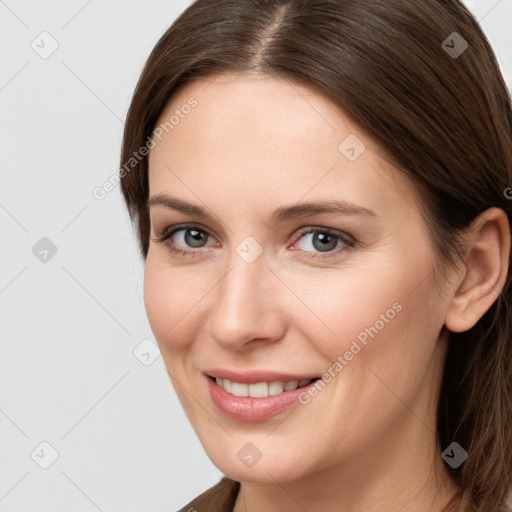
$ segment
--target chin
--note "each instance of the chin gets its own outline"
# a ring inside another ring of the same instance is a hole
[[[250,461],[244,462],[240,460],[237,454],[241,448],[236,448],[232,457],[227,457],[226,452],[212,453],[207,453],[211,461],[219,470],[230,478],[237,481],[244,482],[255,482],[272,484],[297,480],[306,476],[308,471],[303,464],[299,465],[297,459],[301,456],[295,451],[293,451],[292,457],[287,458],[278,453],[268,454],[262,453],[261,458],[251,465]],[[240,443],[242,448],[246,444]],[[243,453],[240,458],[244,459]]]

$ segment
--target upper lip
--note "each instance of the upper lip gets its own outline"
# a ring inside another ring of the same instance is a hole
[[[241,373],[226,369],[217,368],[213,369],[207,370],[204,373],[211,377],[226,379],[239,383],[252,384],[262,382],[282,381],[286,382],[291,381],[298,381],[306,379],[315,379],[319,377],[316,375],[297,373],[292,374],[260,370],[254,370]]]

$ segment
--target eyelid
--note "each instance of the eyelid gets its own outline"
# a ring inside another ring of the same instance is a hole
[[[179,231],[187,229],[200,231],[203,232],[209,236],[213,236],[210,230],[200,224],[191,222],[181,223],[182,224],[171,225],[163,229],[161,233],[156,235],[152,240],[156,242],[164,242],[174,234]]]
[[[298,241],[303,236],[307,234],[312,233],[318,232],[325,233],[338,237],[347,244],[355,244],[356,242],[355,238],[348,234],[340,230],[335,229],[326,227],[316,226],[309,226],[301,229],[298,234],[297,239]]]
[[[299,242],[303,236],[312,233],[325,233],[336,237],[343,242],[344,246],[335,248],[334,250],[323,253],[321,252],[314,252],[299,250],[306,258],[310,258],[314,260],[331,259],[340,256],[348,250],[354,247],[358,244],[357,240],[349,234],[339,230],[331,228],[318,226],[310,226],[301,229],[298,234],[293,245]]]
[[[299,242],[301,238],[307,234],[319,232],[329,234],[335,236],[344,243],[343,247],[324,253],[298,250],[306,255],[305,257],[318,260],[339,256],[341,253],[358,245],[358,241],[352,236],[347,233],[337,229],[311,225],[300,229],[292,246]],[[209,237],[213,237],[210,230],[197,223],[189,222],[170,226],[164,229],[162,233],[151,239],[155,242],[160,243],[165,243],[175,234],[180,231],[189,229],[199,231],[205,234]],[[180,247],[172,247],[171,244],[167,244],[171,253],[179,253],[193,258],[195,253],[210,247],[192,248],[185,249]]]
[[[169,226],[165,228],[162,232],[154,237],[151,237],[151,240],[157,243],[164,243],[172,253],[178,253],[190,255],[191,254],[201,250],[208,249],[208,247],[196,248],[197,249],[192,248],[186,249],[179,247],[174,247],[167,241],[179,231],[187,230],[194,230],[199,231],[205,234],[210,238],[214,238],[208,229],[197,223],[188,222]]]

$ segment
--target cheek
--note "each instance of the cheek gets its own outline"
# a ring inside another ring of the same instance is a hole
[[[365,347],[365,341],[369,343],[375,333],[389,331],[389,326],[400,321],[403,308],[403,294],[394,274],[389,268],[373,267],[372,271],[363,272],[354,268],[328,273],[319,273],[315,276],[308,277],[304,275],[284,279],[301,299],[292,307],[288,307],[287,312],[292,317],[290,322],[295,329],[302,330],[304,337],[314,344],[315,350],[325,355],[327,360],[332,362],[351,348],[353,341],[357,341],[361,347]]]
[[[397,361],[407,359],[415,365],[428,358],[428,351],[432,351],[436,333],[436,306],[431,279],[426,278],[431,267],[428,260],[401,259],[397,257],[365,266],[372,271],[363,271],[353,268],[341,273],[326,274],[322,277],[313,279],[295,278],[292,287],[308,307],[308,312],[299,303],[295,310],[293,323],[324,357],[330,365],[346,354],[351,366],[370,366],[375,363],[380,367],[385,362],[395,369]]]
[[[204,287],[194,283],[189,272],[184,271],[178,267],[172,268],[157,260],[149,250],[144,273],[144,300],[147,316],[153,333],[162,352],[183,350],[194,336],[194,327],[191,323],[194,318],[194,310],[204,293]]]
[[[404,261],[395,270],[384,272],[375,278],[368,288],[352,288],[352,301],[342,298],[343,309],[338,316],[336,327],[339,337],[338,346],[328,354],[333,363],[340,354],[347,362],[343,367],[339,393],[354,391],[366,406],[361,408],[359,421],[364,421],[364,415],[375,408],[381,408],[382,421],[401,411],[403,402],[410,403],[423,384],[423,380],[428,373],[437,344],[441,305],[437,303],[432,280],[424,278],[427,265],[406,265]]]

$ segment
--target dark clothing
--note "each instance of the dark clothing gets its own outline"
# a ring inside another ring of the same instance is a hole
[[[198,496],[184,507],[177,512],[233,512],[234,507],[240,487],[240,483],[224,476],[217,484],[211,487]]]

